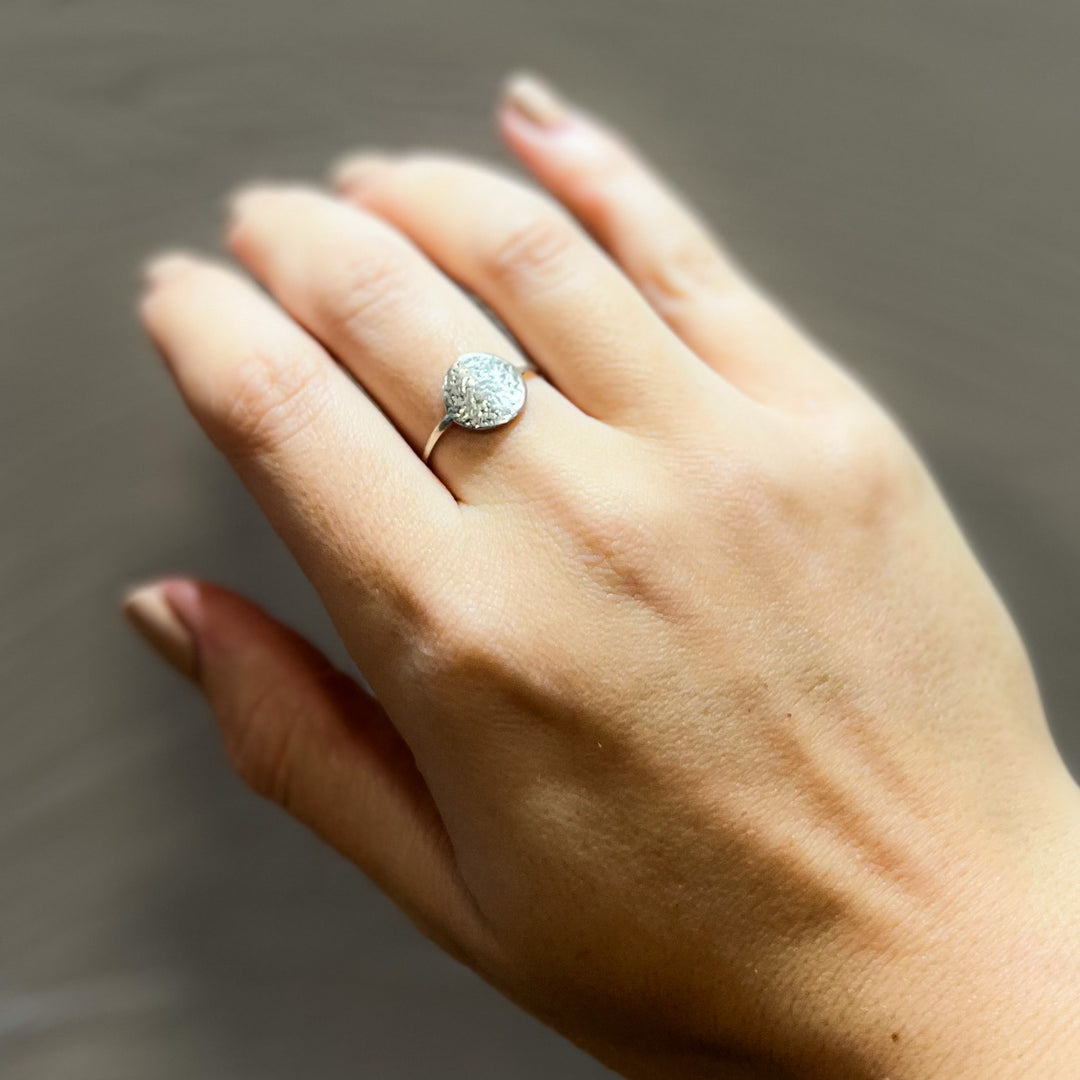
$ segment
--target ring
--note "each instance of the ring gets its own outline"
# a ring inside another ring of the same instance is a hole
[[[447,371],[442,386],[445,415],[433,431],[423,451],[422,460],[426,463],[443,432],[452,424],[473,430],[484,430],[506,425],[523,410],[526,398],[525,377],[537,373],[531,365],[520,367],[494,354],[476,352],[460,355]]]

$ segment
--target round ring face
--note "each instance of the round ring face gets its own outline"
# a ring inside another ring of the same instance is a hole
[[[443,397],[447,415],[455,424],[472,429],[487,429],[503,425],[513,419],[522,409],[526,396],[525,382],[520,371],[512,364],[501,357],[484,353],[469,353],[459,357],[446,373],[443,385]]]

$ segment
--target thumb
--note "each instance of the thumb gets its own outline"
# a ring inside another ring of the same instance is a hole
[[[172,579],[141,587],[127,596],[123,610],[133,625],[172,664],[199,684],[217,719],[228,758],[239,776],[258,793],[277,802],[363,869],[432,940],[463,961],[475,967],[486,937],[483,921],[461,879],[446,829],[408,748],[378,703],[351,678],[337,669],[307,641],[240,596],[212,585],[185,579]]]

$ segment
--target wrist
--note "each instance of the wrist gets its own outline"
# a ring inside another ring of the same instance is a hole
[[[1038,826],[1018,829],[1009,844],[988,844],[975,855],[943,865],[916,886],[918,916],[888,926],[877,912],[863,924],[877,926],[876,934],[827,934],[815,945],[779,953],[780,961],[760,952],[753,969],[773,991],[762,994],[760,1008],[739,1007],[744,1017],[758,1013],[757,1025],[741,1024],[742,1038],[716,1038],[702,1029],[697,1039],[673,1039],[668,1048],[587,1044],[587,1048],[627,1078],[762,1080],[780,1075],[805,1080],[842,1076],[855,1080],[1070,1080],[1080,1074],[1080,799],[1070,779],[1052,798],[1057,804]],[[699,1015],[730,1013],[733,994],[728,986],[718,988],[714,1006]]]
[[[952,902],[937,907],[938,923],[930,923],[912,969],[893,984],[900,1015],[908,1021],[911,1054],[899,1055],[905,1066],[882,1074],[893,1080],[944,1078],[951,1080],[1035,1080],[1072,1080],[1080,1071],[1080,791],[1055,753],[1029,817],[1013,820],[1007,841],[941,873]]]
[[[793,1075],[811,1077],[840,1075],[895,1080],[1070,1080],[1080,1074],[1080,801],[1071,779],[1049,797],[1054,811],[1016,833],[1008,845],[989,845],[977,854],[940,868],[933,901],[876,957],[862,951],[863,961],[837,971],[834,1015],[821,1044],[833,1046],[835,1066],[823,1056]]]

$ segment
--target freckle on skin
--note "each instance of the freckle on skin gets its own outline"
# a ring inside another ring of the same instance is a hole
[[[898,1043],[900,1040],[900,1034],[897,1032],[893,1032],[891,1036],[892,1043]]]

